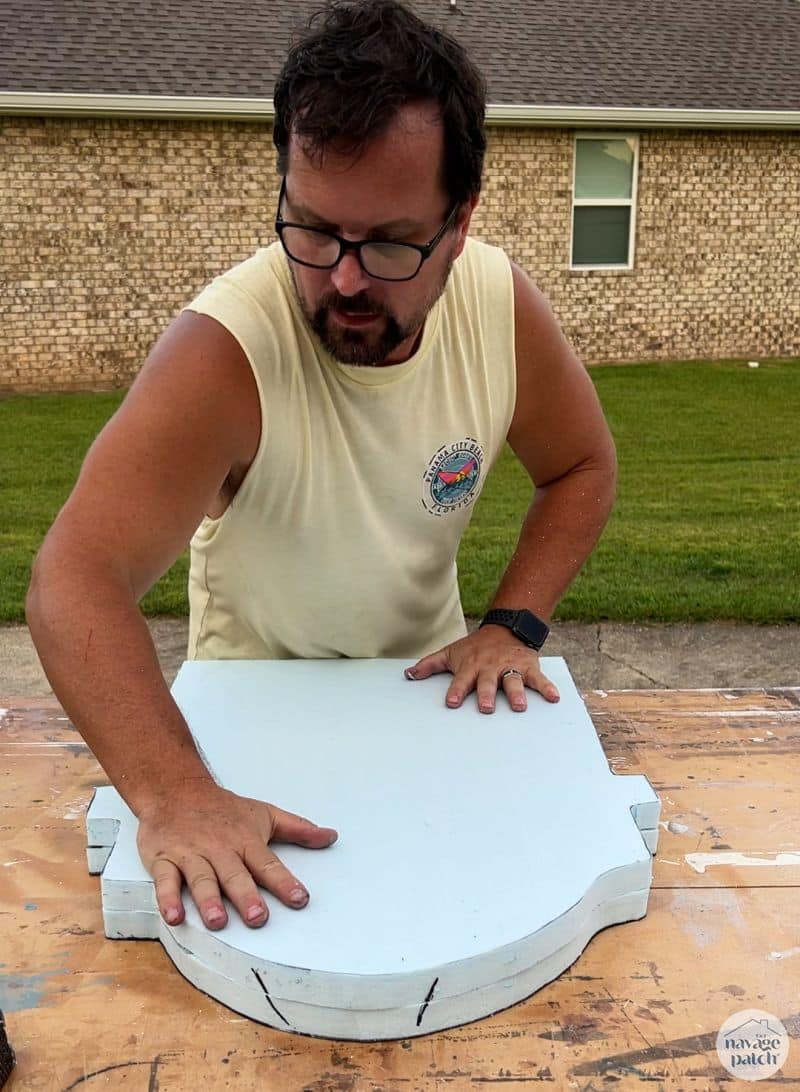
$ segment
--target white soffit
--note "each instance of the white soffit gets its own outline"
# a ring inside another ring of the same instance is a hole
[[[273,100],[265,98],[123,95],[0,91],[0,115],[34,115],[84,117],[146,117],[170,119],[212,119],[263,122],[271,122],[274,117]],[[800,129],[800,110],[726,110],[676,109],[581,106],[537,106],[518,104],[488,104],[486,118],[489,126],[516,126],[645,127],[649,128],[670,127],[734,129]]]

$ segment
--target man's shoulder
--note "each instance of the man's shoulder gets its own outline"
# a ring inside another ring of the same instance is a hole
[[[470,234],[467,236],[462,254],[468,261],[476,262],[509,262],[510,260],[505,250],[501,247]]]
[[[275,358],[275,345],[294,338],[301,319],[285,257],[278,243],[260,249],[249,258],[216,277],[192,300],[182,309],[211,317],[227,329],[255,361]]]
[[[453,269],[457,279],[464,283],[471,282],[480,287],[482,293],[490,284],[504,289],[511,277],[511,261],[503,248],[470,235],[465,241],[464,248],[454,264]]]
[[[491,326],[497,321],[508,321],[508,308],[512,306],[513,295],[512,264],[506,252],[502,248],[469,235],[463,249],[453,266],[452,291],[453,306],[467,309],[474,314],[480,313],[483,317],[481,321]]]
[[[186,307],[192,310],[196,309],[195,304],[209,297],[230,293],[243,293],[262,304],[274,297],[276,286],[288,287],[288,278],[283,250],[277,242],[260,248],[250,256],[219,274],[210,281]]]

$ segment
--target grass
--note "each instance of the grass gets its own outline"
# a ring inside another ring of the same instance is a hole
[[[766,623],[800,621],[800,437],[796,407],[800,407],[800,361],[771,361],[752,371],[740,362],[712,362],[598,367],[591,371],[617,444],[620,472],[617,504],[602,539],[558,608],[561,619],[637,621],[733,620]],[[462,593],[467,613],[480,614],[508,555],[510,528],[518,525],[530,497],[525,474],[506,451],[486,484],[482,506],[461,546]]]
[[[0,622],[24,621],[24,601],[34,557],[49,527],[68,496],[77,477],[84,457],[95,437],[123,400],[124,392],[26,396],[0,400],[0,563]],[[188,614],[186,591],[188,550],[141,602],[147,614]]]
[[[800,622],[800,361],[767,361],[756,371],[739,362],[713,362],[595,367],[591,372],[616,440],[620,464],[619,499],[602,540],[557,610],[561,619],[640,621],[738,620],[763,623]],[[14,397],[0,402],[0,427],[3,439],[0,467],[0,620],[21,621],[31,561],[46,531],[69,492],[90,442],[123,399],[117,394]],[[513,547],[531,493],[525,473],[507,450],[493,469],[458,557],[465,612],[474,616],[483,612]],[[141,603],[146,613],[185,613],[187,560],[184,554]]]

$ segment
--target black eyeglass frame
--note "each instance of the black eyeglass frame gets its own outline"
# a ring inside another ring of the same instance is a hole
[[[384,240],[370,239],[355,241],[347,240],[333,232],[303,224],[284,220],[279,214],[285,194],[285,176],[282,180],[278,201],[278,208],[274,226],[286,254],[293,261],[310,268],[321,269],[332,269],[339,263],[346,252],[351,250],[355,253],[361,269],[371,278],[397,283],[414,279],[419,273],[425,261],[429,259],[451,225],[460,206],[460,202],[456,202],[436,235],[427,244],[417,244],[406,242],[388,242]],[[370,245],[382,244],[403,247],[417,252],[420,256],[419,265],[414,273],[403,277],[385,277],[371,273],[364,264],[361,253],[362,247]],[[323,265],[312,263],[296,258],[289,250],[283,238],[283,229],[288,227],[301,229],[336,241],[339,245],[339,253],[333,262]]]

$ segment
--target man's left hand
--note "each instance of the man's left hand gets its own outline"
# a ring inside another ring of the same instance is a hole
[[[437,673],[452,672],[453,679],[446,695],[446,705],[451,708],[459,708],[469,693],[476,689],[479,710],[484,713],[494,713],[498,688],[503,690],[513,711],[522,712],[527,709],[526,687],[539,692],[548,702],[556,702],[560,699],[556,687],[540,670],[538,653],[521,642],[508,630],[503,627],[489,625],[421,659],[405,672],[407,678],[419,681]]]

